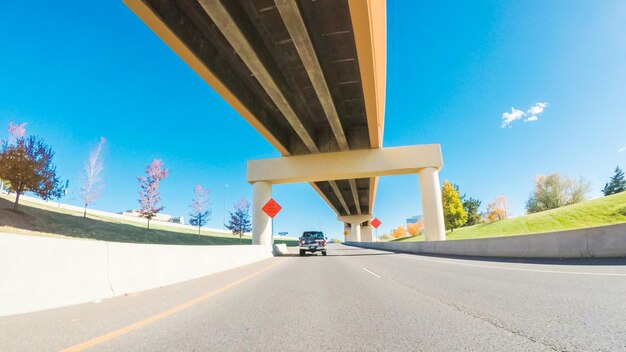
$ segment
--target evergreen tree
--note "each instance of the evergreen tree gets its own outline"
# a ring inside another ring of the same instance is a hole
[[[609,182],[606,184],[602,191],[605,196],[606,196],[626,191],[626,179],[623,171],[617,166],[614,172],[614,176],[610,178]]]
[[[475,225],[481,222],[481,215],[478,210],[482,202],[479,200],[471,197],[462,200],[463,207],[467,215],[467,222],[462,226],[470,226]],[[466,197],[461,197],[464,198]]]
[[[198,226],[198,235],[200,235],[201,227],[205,225],[210,219],[211,213],[209,199],[210,189],[204,189],[201,185],[197,185],[194,190],[194,198],[190,206],[192,210],[190,213],[190,218],[189,223],[194,226]]]
[[[460,198],[464,209],[467,215],[467,221],[461,225],[462,227],[467,226],[471,226],[480,223],[482,219],[481,215],[478,211],[482,203],[480,200],[470,197],[468,198],[464,193]],[[460,191],[459,186],[455,184],[453,187],[456,192],[460,195]]]
[[[251,221],[249,213],[250,205],[243,197],[239,202],[234,205],[234,211],[230,213],[229,223],[225,224],[226,228],[232,231],[233,235],[239,235],[240,243],[243,234],[252,230]]]
[[[467,222],[467,215],[464,209],[458,192],[450,182],[444,180],[444,184],[442,188],[442,201],[445,225],[446,229],[452,230],[461,226]]]

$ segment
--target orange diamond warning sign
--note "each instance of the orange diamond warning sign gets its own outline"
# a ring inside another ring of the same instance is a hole
[[[273,218],[279,213],[282,208],[274,199],[270,199],[262,208],[262,209],[269,217]]]

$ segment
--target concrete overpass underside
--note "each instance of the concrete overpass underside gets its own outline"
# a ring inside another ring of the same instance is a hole
[[[385,78],[385,1],[343,0],[292,1],[288,0],[125,0],[126,4],[158,35],[278,150],[283,156],[380,148],[382,144]],[[377,177],[310,182],[312,186],[339,216],[370,214],[374,203]]]
[[[419,175],[425,224],[424,229],[427,240],[445,240],[438,173],[443,164],[439,146],[425,146],[406,149],[382,148],[385,100],[386,48],[386,5],[384,0],[124,0],[129,7],[244,118],[283,155],[280,161],[258,161],[248,165],[248,179],[253,185],[253,243],[266,243],[272,239],[271,219],[260,209],[271,197],[272,183],[308,182],[330,206],[350,234],[346,239],[353,241],[374,241],[369,221],[372,216],[378,176],[411,172]],[[282,176],[299,168],[309,170],[293,179],[288,179]],[[278,174],[267,176],[265,163],[280,166],[269,172]],[[375,160],[387,166],[387,170],[373,165]],[[344,171],[334,173],[333,167]]]

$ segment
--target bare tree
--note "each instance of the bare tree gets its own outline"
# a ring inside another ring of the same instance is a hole
[[[86,217],[87,207],[95,202],[101,195],[105,185],[102,182],[101,174],[104,168],[101,156],[103,146],[106,141],[104,137],[101,137],[100,141],[96,148],[92,150],[86,163],[85,163],[82,176],[83,180],[83,185],[81,188],[81,195],[84,205],[84,212],[83,217]]]

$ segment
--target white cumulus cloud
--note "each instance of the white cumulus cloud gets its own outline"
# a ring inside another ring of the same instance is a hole
[[[511,123],[516,120],[521,119],[526,114],[521,110],[515,109],[513,106],[511,109],[511,113],[506,112],[502,114],[501,119],[502,117],[502,121],[501,128],[503,128],[510,127]]]
[[[538,102],[529,108],[526,112],[513,108],[510,113],[508,112],[503,113],[501,117],[502,121],[501,128],[510,128],[512,123],[517,120],[523,119],[524,122],[533,122],[539,120],[539,115],[543,113],[548,104],[547,102]]]
[[[533,116],[530,116],[523,120],[525,122],[531,122],[539,120],[537,119],[539,118],[535,115],[531,115]]]
[[[530,116],[525,119],[524,118],[524,122],[528,122],[537,121],[538,119],[538,115],[542,114],[545,109],[548,105],[548,103],[546,102],[539,102],[534,105],[527,111],[527,115],[529,115]]]
[[[548,103],[544,102],[540,102],[538,103],[537,103],[528,110],[527,113],[530,115],[537,115],[543,113],[544,109],[548,106]]]

